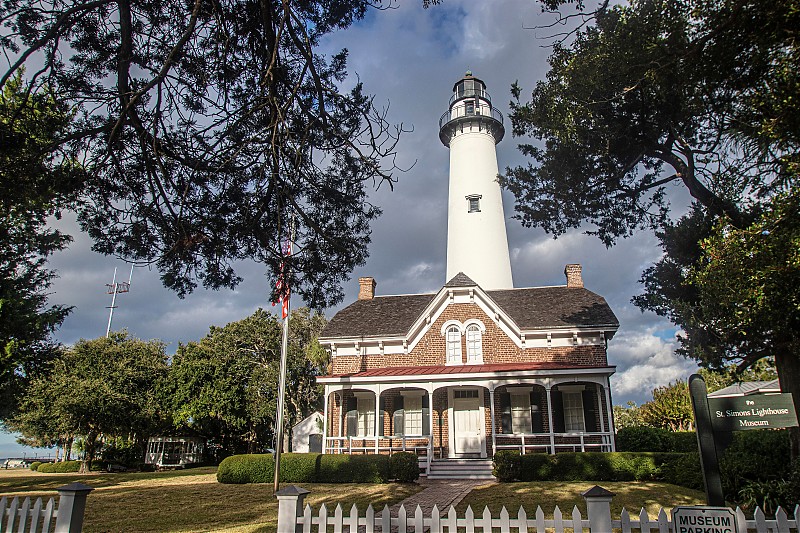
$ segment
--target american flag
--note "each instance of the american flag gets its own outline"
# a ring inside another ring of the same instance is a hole
[[[290,287],[288,282],[285,278],[284,273],[286,266],[286,259],[292,255],[292,244],[290,239],[286,239],[283,252],[284,254],[284,259],[280,265],[280,271],[276,285],[276,294],[277,300],[272,302],[273,307],[279,303],[281,304],[282,312],[282,318],[286,319],[289,313]]]

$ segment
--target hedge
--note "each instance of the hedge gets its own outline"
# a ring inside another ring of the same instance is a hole
[[[594,452],[547,454],[533,454],[521,455],[515,451],[505,450],[497,453],[494,459],[494,475],[501,481],[587,481],[636,481],[661,479],[664,467],[683,458],[685,454],[647,452],[643,453],[621,452],[608,453]]]
[[[617,451],[626,452],[655,452],[678,453],[690,453],[698,451],[697,437],[694,431],[673,432],[665,429],[642,426],[623,428],[617,431],[616,438]]]
[[[44,473],[68,473],[79,472],[81,465],[81,461],[72,460],[70,461],[63,461],[51,463],[44,463],[39,466],[37,471]]]
[[[416,454],[409,452],[399,452],[390,456],[390,478],[400,482],[415,482],[419,477],[420,473],[418,457]]]
[[[386,455],[338,455],[311,453],[281,453],[281,465],[280,482],[307,483],[387,483],[390,478],[390,457]],[[272,483],[274,479],[274,456],[270,454],[247,454],[229,456],[221,462],[217,471],[218,482],[232,484],[259,483]],[[396,468],[401,470],[402,458],[396,460]]]
[[[39,467],[39,466],[43,464],[41,461],[33,461],[29,466],[30,470],[33,471],[37,471]]]

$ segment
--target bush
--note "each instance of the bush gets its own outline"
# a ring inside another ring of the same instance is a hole
[[[500,450],[494,455],[493,468],[493,475],[501,482],[510,482],[520,478],[521,460],[521,456],[519,452],[508,450]]]
[[[502,451],[496,454],[494,472],[500,481],[509,481],[513,480],[528,481],[621,481],[661,479],[662,471],[665,466],[682,458],[683,454],[618,452],[612,453],[586,452],[582,453],[538,454],[519,455],[515,452]]]
[[[132,441],[120,438],[116,438],[103,447],[101,455],[101,461],[107,465],[114,464],[132,468],[141,462],[143,455],[142,450]]]
[[[50,463],[42,463],[38,468],[38,472],[47,473],[68,473],[79,472],[81,465],[81,461],[71,460],[73,461],[65,461]]]
[[[335,455],[325,454],[320,456],[319,467],[316,482],[325,483],[386,483],[389,479],[389,455]]]
[[[29,466],[30,470],[33,471],[37,471],[40,465],[44,464],[43,463],[39,461],[33,461]]]
[[[747,485],[753,482],[766,482],[780,479],[786,476],[788,471],[787,467],[790,463],[790,444],[788,430],[758,430],[733,432],[730,446],[720,456],[720,472],[723,488],[726,498],[737,500],[741,491]]]
[[[417,454],[409,452],[399,452],[390,456],[390,462],[389,466],[390,470],[389,475],[390,479],[405,483],[414,482],[419,478],[419,463]]]
[[[683,431],[681,432],[671,432],[670,436],[672,443],[671,448],[666,451],[677,453],[698,453],[698,445],[697,436],[695,431]]]
[[[618,450],[622,452],[666,452],[670,450],[672,446],[670,432],[664,429],[645,426],[637,426],[620,429],[616,435],[616,445]]]
[[[704,480],[701,468],[699,452],[683,454],[679,457],[665,464],[662,468],[662,475],[663,481],[673,484],[678,485],[697,490],[704,490]]]
[[[389,478],[389,455],[361,455],[355,456],[343,455],[303,454],[286,453],[281,455],[281,465],[280,482],[357,483],[386,483]],[[274,458],[272,454],[246,454],[229,456],[221,462],[217,471],[217,480],[222,483],[238,484],[253,483],[272,483],[274,479]]]

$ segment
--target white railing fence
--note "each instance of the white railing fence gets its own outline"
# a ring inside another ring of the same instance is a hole
[[[492,533],[493,528],[499,529],[500,533],[558,533],[571,532],[608,533],[619,531],[626,533],[679,533],[687,531],[707,531],[703,529],[687,529],[683,526],[677,530],[667,514],[662,508],[655,520],[650,519],[644,508],[636,517],[623,508],[619,519],[612,519],[610,504],[614,494],[597,486],[583,493],[587,508],[587,518],[583,517],[576,505],[567,516],[556,506],[551,519],[547,519],[541,507],[530,517],[522,506],[513,517],[504,506],[497,517],[493,517],[487,506],[477,517],[470,506],[461,518],[452,506],[443,517],[435,505],[429,515],[425,515],[419,506],[410,514],[403,505],[393,517],[387,505],[378,512],[370,504],[362,515],[354,504],[347,514],[338,504],[331,515],[324,503],[315,514],[309,505],[303,506],[303,500],[310,491],[291,485],[276,493],[279,503],[277,533],[325,533],[332,532],[399,533],[407,532],[454,533],[473,533],[478,529],[485,533]],[[740,508],[736,509],[737,529],[713,529],[714,532],[739,533],[797,533],[800,516],[800,506],[794,506],[794,519],[789,519],[786,512],[779,508],[773,519],[768,519],[760,509],[756,509],[754,519],[748,520]]]
[[[89,493],[93,488],[80,483],[72,483],[57,489],[59,496],[57,509],[53,497],[44,504],[42,498],[38,498],[32,503],[30,497],[22,499],[15,497],[9,501],[9,497],[3,496],[0,500],[0,533],[6,532],[29,533],[78,533],[82,532],[86,500]],[[55,525],[53,530],[53,520],[55,520]]]

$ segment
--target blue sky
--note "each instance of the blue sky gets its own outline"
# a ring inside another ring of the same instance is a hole
[[[438,139],[438,118],[446,110],[452,86],[469,69],[486,83],[495,106],[507,115],[511,84],[518,80],[525,96],[547,72],[549,30],[531,29],[552,21],[542,14],[538,3],[525,0],[486,2],[451,0],[423,11],[420,0],[405,0],[394,9],[370,13],[365,20],[326,39],[323,45],[333,53],[344,46],[350,51],[348,84],[360,79],[379,105],[389,106],[389,120],[414,129],[400,140],[398,166],[414,168],[398,175],[394,191],[385,186],[369,197],[385,214],[374,224],[370,257],[345,286],[345,305],[357,297],[359,276],[374,276],[378,294],[405,294],[435,291],[445,283],[448,152]],[[654,237],[646,231],[607,250],[601,242],[576,230],[554,240],[539,229],[526,229],[513,219],[513,197],[506,194],[504,198],[514,282],[517,287],[564,284],[564,264],[582,263],[586,287],[604,296],[620,319],[621,328],[609,345],[609,360],[619,368],[612,380],[614,403],[646,400],[654,387],[688,376],[695,367],[692,363],[674,355],[674,326],[651,313],[641,313],[629,300],[642,289],[638,282],[642,271],[662,255]],[[135,270],[130,293],[119,295],[112,328],[126,328],[139,338],[164,340],[172,353],[179,343],[201,338],[211,325],[221,325],[246,317],[259,307],[271,309],[268,300],[270,289],[262,267],[253,263],[241,263],[239,272],[245,281],[234,291],[198,291],[182,300],[161,286],[156,270]],[[104,335],[111,297],[105,293],[116,266],[126,279],[128,270],[123,262],[92,253],[88,239],[72,230],[75,240],[70,249],[57,255],[51,263],[60,275],[52,287],[51,302],[76,306],[56,336],[64,344]],[[526,162],[515,147],[520,141],[508,134],[498,146],[498,159],[501,169]],[[11,435],[0,433],[0,457],[23,454]],[[669,191],[676,214],[685,211],[689,198],[679,186]],[[62,226],[74,230],[74,221],[65,218]],[[331,317],[336,308],[325,312]]]

